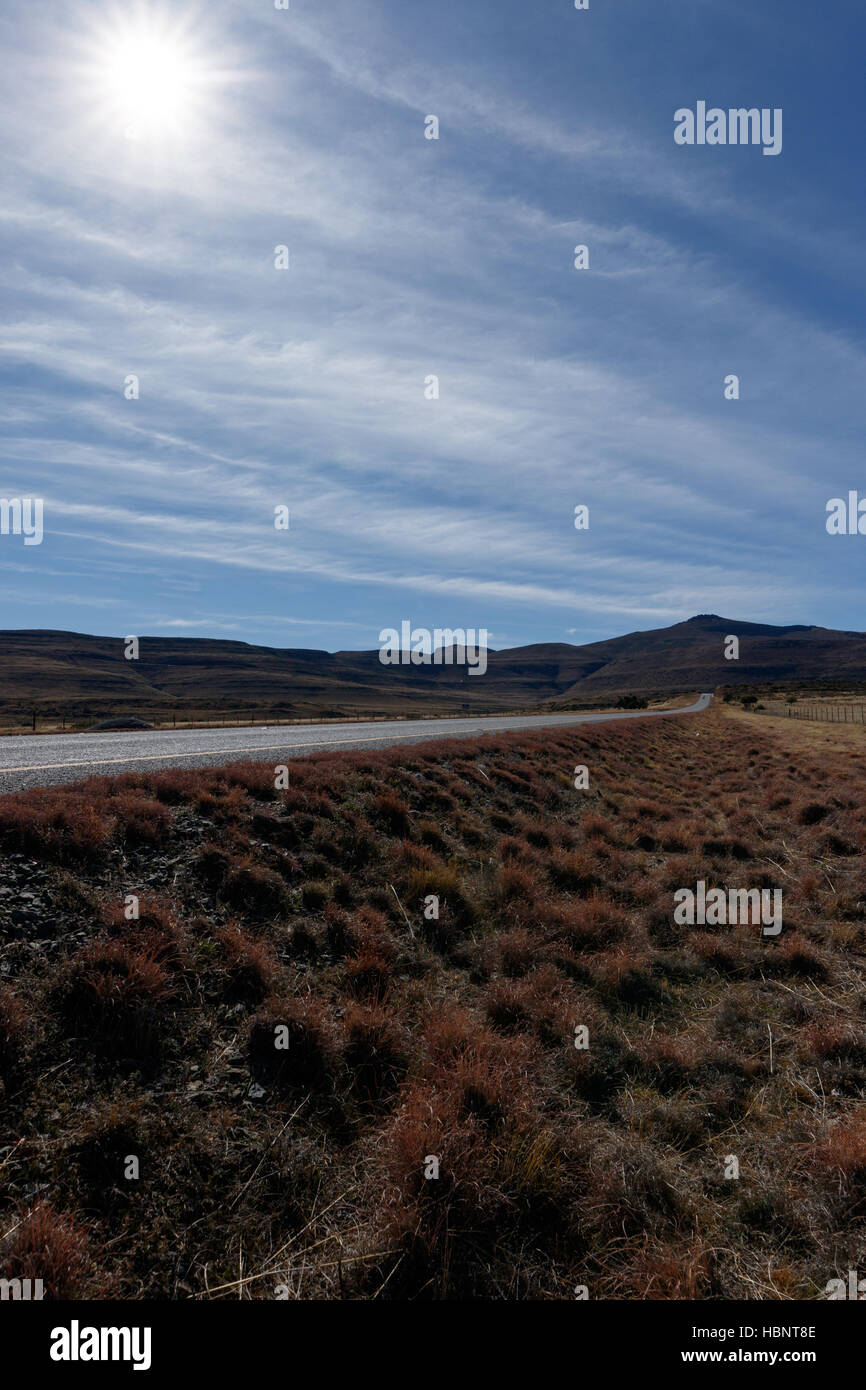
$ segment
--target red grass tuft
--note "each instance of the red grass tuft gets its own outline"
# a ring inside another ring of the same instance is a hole
[[[216,933],[221,946],[225,963],[226,980],[225,997],[232,1002],[259,1003],[275,988],[278,972],[277,964],[272,954],[265,944],[253,938],[235,923],[229,923]]]
[[[330,1018],[323,1006],[312,998],[284,1001],[272,996],[265,1003],[251,1023],[248,1036],[248,1053],[252,1075],[264,1085],[280,1090],[298,1087],[322,1091],[330,1084],[335,1060],[335,1048]]]
[[[383,1008],[377,1005],[368,1006],[352,1005],[347,1011],[344,1020],[347,1038],[344,1054],[344,1061],[352,1076],[353,1087],[363,1099],[375,1102],[390,1094],[396,1087],[408,1068],[407,1039],[403,1031]]]
[[[11,1279],[43,1280],[43,1297],[54,1300],[82,1298],[88,1274],[88,1238],[86,1232],[69,1218],[59,1215],[46,1202],[39,1202],[33,1209],[15,1214],[6,1235],[0,1239],[0,1277]]]
[[[125,942],[108,940],[83,948],[69,963],[60,968],[53,994],[61,1018],[74,1035],[84,1038],[99,1056],[111,1060],[128,1057],[142,1064],[153,1064],[159,1055],[162,1009],[172,992],[171,981],[163,965],[151,955],[140,952]]]

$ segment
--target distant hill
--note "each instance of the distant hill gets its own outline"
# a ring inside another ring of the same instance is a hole
[[[591,690],[710,689],[717,685],[866,679],[866,634],[827,629],[816,626],[755,624],[706,613],[663,629],[634,633],[597,644],[570,650],[601,659],[595,670],[585,673],[565,695],[588,694]],[[725,638],[732,633],[740,640],[740,658],[736,661],[724,659]]]
[[[0,633],[0,715],[67,712],[70,718],[146,716],[172,710],[272,711],[303,715],[489,710],[598,702],[619,694],[710,690],[720,685],[828,680],[866,680],[866,634],[799,625],[778,626],[744,622],[715,615],[700,615],[672,626],[585,645],[537,644],[489,653],[487,674],[471,676],[462,665],[382,666],[377,650],[330,652],[310,649],[279,649],[240,642],[194,638],[142,637],[138,661],[124,660],[122,640],[51,630],[13,630]],[[740,638],[740,660],[724,660],[724,638],[731,633]]]

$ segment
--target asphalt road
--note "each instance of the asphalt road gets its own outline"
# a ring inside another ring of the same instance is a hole
[[[197,730],[159,730],[0,737],[0,792],[78,781],[91,776],[117,774],[145,769],[215,766],[245,759],[279,763],[321,749],[370,747],[379,748],[439,737],[469,736],[503,731],[587,724],[646,717],[669,717],[706,710],[712,695],[703,693],[695,704],[676,710],[526,716],[476,717],[378,722]]]

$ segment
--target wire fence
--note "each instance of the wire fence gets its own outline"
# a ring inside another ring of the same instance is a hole
[[[426,711],[400,715],[389,715],[361,710],[339,715],[318,714],[305,716],[285,712],[279,713],[265,710],[215,711],[148,711],[137,708],[126,715],[47,714],[42,712],[0,718],[0,723],[4,728],[30,732],[77,731],[97,730],[97,726],[107,721],[133,719],[156,729],[176,728],[181,729],[288,726],[322,724],[390,722],[396,719],[438,719],[448,717],[458,718],[502,713],[494,710],[474,710],[467,708],[460,710]]]
[[[119,712],[113,715],[34,711],[26,713],[18,711],[5,717],[0,713],[0,728],[5,732],[87,732],[109,719],[135,719],[155,729],[202,729],[246,727],[293,726],[318,724],[369,723],[494,717],[522,717],[546,714],[600,713],[618,709],[615,700],[606,705],[547,710],[542,707],[521,707],[508,709],[475,706],[469,703],[444,708],[384,714],[371,712],[362,708],[338,714],[312,714],[304,716],[286,711],[272,711],[265,709],[152,711],[136,708],[126,714]]]
[[[115,715],[49,714],[35,711],[32,715],[0,716],[0,727],[7,731],[22,732],[76,732],[99,731],[97,726],[108,720],[135,719],[154,729],[204,729],[358,723],[387,723],[419,720],[466,719],[476,717],[504,716],[509,717],[537,714],[543,710],[480,708],[464,705],[440,710],[407,711],[399,714],[383,714],[360,709],[338,715],[316,714],[305,716],[284,712],[280,713],[264,710],[155,712],[136,709],[127,716],[120,714]]]
[[[764,709],[757,711],[778,716],[812,721],[834,723],[855,723],[866,724],[866,705],[859,703],[805,703],[785,704],[781,702],[763,701]]]

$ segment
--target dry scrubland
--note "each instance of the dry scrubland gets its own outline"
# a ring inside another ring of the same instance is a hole
[[[291,764],[291,789],[274,793],[272,769],[258,765],[127,777],[1,798],[3,981],[0,987],[0,1275],[42,1277],[51,1296],[274,1298],[278,1284],[300,1298],[570,1298],[580,1283],[596,1298],[819,1298],[829,1277],[866,1265],[866,1013],[863,993],[866,817],[862,747],[787,745],[787,732],[715,711],[703,717],[434,743],[410,750],[318,756]],[[758,927],[703,929],[674,926],[672,892],[701,878],[722,886],[782,887],[786,922],[781,938],[762,938]],[[141,920],[128,923],[121,907],[125,893],[141,895]],[[429,893],[441,897],[440,920],[425,922],[420,904]],[[575,764],[589,764],[591,791],[573,789]],[[274,1024],[289,1027],[289,1051],[274,1051]],[[740,1181],[722,1177],[729,1153],[740,1157]],[[589,1027],[590,1050],[574,1049],[575,1024]],[[425,1156],[439,1156],[440,1179],[424,1180]],[[140,1179],[124,1178],[127,1155],[139,1156]]]

